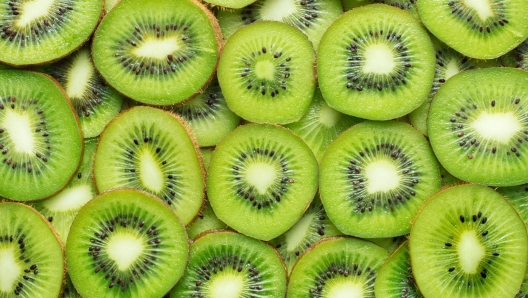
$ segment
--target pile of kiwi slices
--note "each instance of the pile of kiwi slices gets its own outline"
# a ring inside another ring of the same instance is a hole
[[[528,0],[13,0],[0,0],[0,298],[28,297],[243,298],[528,298]]]

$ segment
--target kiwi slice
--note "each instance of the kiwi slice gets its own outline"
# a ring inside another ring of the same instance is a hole
[[[39,213],[31,207],[17,203],[0,203],[0,297],[58,297],[62,290],[65,273],[65,262],[62,244],[51,227]]]
[[[409,12],[410,13],[418,20],[420,20],[420,17],[417,10],[417,1],[415,0],[376,0],[375,3],[381,3],[389,5]]]
[[[376,279],[374,288],[376,297],[394,297],[417,298],[424,298],[419,289],[418,289],[412,274],[408,243],[406,240],[389,258],[381,268]]]
[[[506,66],[511,67],[519,68],[528,71],[528,40],[526,40],[517,47],[506,54],[500,57],[500,61],[504,63]]]
[[[94,176],[97,189],[101,192],[112,189],[125,187],[139,189],[151,193],[170,205],[185,225],[191,222],[199,211],[203,203],[204,187],[204,180],[202,169],[201,155],[196,154],[198,149],[181,119],[174,115],[156,108],[141,106],[137,106],[124,112],[109,124],[101,135],[97,149],[94,164]]]
[[[290,278],[287,297],[353,297],[374,298],[374,282],[380,268],[389,255],[384,249],[370,242],[354,238],[335,237],[322,239],[302,255],[293,269]]]
[[[440,175],[438,163],[425,137],[408,124],[395,121],[378,122],[366,121],[352,127],[343,133],[330,144],[320,163],[320,195],[326,211],[331,221],[345,234],[366,238],[394,237],[408,233],[411,227],[410,222],[424,202],[440,188]]]
[[[314,46],[314,49],[318,47],[321,37],[334,20],[338,18],[343,12],[343,8],[340,0],[289,0],[285,1],[277,0],[260,0],[241,9],[233,10],[221,10],[216,14],[225,39],[229,38],[239,28],[257,21],[277,21],[286,23],[295,27],[305,33]]]
[[[372,4],[349,11],[340,16],[328,29],[323,36],[317,54],[319,86],[324,97],[330,106],[343,113],[362,118],[374,120],[386,120],[401,117],[416,109],[426,98],[431,88],[434,76],[435,60],[434,50],[427,32],[409,12],[383,4]]]
[[[224,298],[247,297],[267,297],[272,298],[285,296],[287,279],[285,267],[277,252],[267,244],[240,234],[230,231],[216,231],[204,234],[196,239],[190,247],[190,258],[188,268],[184,276],[171,292],[171,297],[175,298],[184,297],[220,297]]]
[[[122,96],[105,82],[97,72],[93,64],[89,47],[85,46],[68,57],[50,66],[48,71],[64,88],[68,96],[72,102],[80,121],[84,136],[85,138],[98,137],[106,125],[119,113],[123,100]]]
[[[97,139],[85,139],[84,143],[85,147],[84,154],[81,166],[72,180],[63,190],[56,195],[50,198],[32,203],[30,204],[42,214],[51,224],[55,228],[63,243],[66,243],[69,231],[72,223],[79,210],[83,206],[96,195],[95,185],[93,181],[92,168],[97,141]]]
[[[423,23],[431,33],[450,47],[464,55],[472,58],[485,59],[497,58],[519,45],[528,35],[528,6],[522,1],[514,1],[510,0],[504,1],[495,0],[483,2],[476,2],[456,0],[445,1],[441,0],[419,0],[418,12]]]
[[[83,152],[83,138],[78,119],[74,113],[72,105],[60,85],[49,77],[42,74],[20,70],[1,70],[0,75],[0,154],[0,196],[19,201],[37,200],[51,196],[58,192],[67,185],[79,166]]]
[[[316,159],[310,149],[303,141],[288,130],[278,126],[259,124],[249,124],[237,128],[218,144],[212,156],[208,171],[207,186],[207,193],[212,207],[218,218],[237,231],[248,236],[263,240],[270,240],[282,234],[294,225],[308,207],[315,195],[317,188],[318,167]]]
[[[59,297],[66,298],[82,298],[77,291],[74,286],[69,275],[70,274],[66,274],[66,282],[61,296]]]
[[[390,253],[392,253],[398,249],[401,245],[401,244],[407,240],[408,236],[409,235],[405,235],[401,236],[394,237],[378,238],[364,238],[364,239],[372,242],[380,246],[385,249]]]
[[[519,289],[526,272],[528,252],[528,239],[525,225],[513,208],[500,194],[484,186],[474,185],[462,185],[449,188],[432,197],[420,211],[414,221],[409,241],[412,270],[418,286],[425,297],[480,297],[513,297]]]
[[[257,0],[204,0],[202,1],[212,6],[217,6],[222,8],[226,8],[237,9],[251,4]]]
[[[230,37],[224,47],[218,68],[218,79],[227,103],[230,109],[243,118],[252,122],[285,124],[299,120],[307,110],[315,90],[316,83],[314,62],[315,58],[313,47],[305,35],[297,29],[284,23],[272,21],[262,21],[243,27]]]
[[[299,121],[286,125],[285,126],[301,137],[311,149],[318,160],[322,158],[324,152],[330,143],[341,133],[353,125],[362,121],[362,120],[339,112],[328,106],[319,89],[317,88],[306,113]]]
[[[506,187],[500,187],[495,190],[506,198],[519,214],[522,220],[528,225],[528,184],[522,184],[522,185]]]
[[[446,170],[457,178],[471,182],[497,186],[512,186],[528,182],[528,154],[527,150],[528,136],[528,73],[521,70],[509,68],[490,68],[464,71],[450,78],[437,92],[430,108],[428,119],[428,129],[431,145],[439,161]]]
[[[96,67],[106,81],[118,91],[133,99],[144,103],[156,105],[167,105],[181,102],[199,91],[211,78],[216,66],[220,34],[215,18],[204,6],[192,0],[160,0],[153,2],[149,0],[120,0],[101,22],[95,34],[92,45],[94,62]]]
[[[172,111],[184,118],[194,135],[199,146],[203,147],[215,145],[239,124],[241,118],[229,109],[223,95],[216,77],[203,92],[183,103],[172,107]]]
[[[343,7],[345,12],[353,9],[357,7],[363,6],[374,3],[374,0],[342,0]]]
[[[186,233],[184,227],[174,212],[158,199],[146,193],[130,189],[119,189],[104,193],[87,203],[79,212],[73,223],[68,238],[66,251],[67,265],[71,279],[75,287],[83,297],[160,297],[169,291],[183,275],[188,259],[189,247]]]

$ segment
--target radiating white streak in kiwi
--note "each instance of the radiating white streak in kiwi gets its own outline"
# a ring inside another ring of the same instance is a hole
[[[90,83],[94,84],[94,74],[95,70],[91,60],[90,53],[87,51],[78,51],[76,59],[72,59],[72,63],[66,74],[67,79],[66,80],[65,88],[66,92],[70,98],[80,98],[84,96],[86,92],[87,87]]]
[[[48,14],[54,3],[54,0],[33,0],[31,1],[27,1],[22,4],[21,11],[16,21],[15,20],[15,25],[21,28],[25,27],[29,25],[33,22],[44,17]]]
[[[512,137],[519,133],[523,128],[520,124],[520,118],[512,112],[491,112],[484,111],[477,115],[475,119],[468,124],[472,128],[483,138],[503,144],[508,144]]]
[[[123,232],[119,233],[115,233],[110,239],[107,244],[107,251],[108,257],[116,263],[117,267],[120,271],[125,271],[135,262],[136,262],[143,252],[144,252],[145,248],[141,240],[139,233],[134,233],[131,231]]]
[[[32,128],[33,126],[31,122],[30,116],[27,112],[21,111],[23,112],[9,111],[9,110],[5,112],[2,127],[5,127],[6,132],[9,136],[14,145],[14,149],[17,153],[21,154],[25,154],[29,155],[34,153],[35,148],[35,137],[36,133],[34,133]]]
[[[387,44],[381,43],[371,44],[365,47],[364,54],[364,62],[362,70],[366,73],[381,74],[390,74],[394,69],[399,61],[396,62],[393,51]]]
[[[284,21],[290,19],[294,19],[290,16],[295,13],[296,13],[299,8],[296,2],[292,0],[269,0],[265,1],[261,1],[260,16],[263,20],[280,21]]]
[[[489,17],[492,17],[496,15],[492,7],[495,4],[489,0],[464,0],[463,3],[475,11],[478,16],[482,21],[486,21]]]
[[[185,45],[181,43],[181,36],[173,36],[163,39],[154,38],[150,37],[145,38],[142,44],[138,45],[132,52],[134,54],[139,57],[144,58],[166,59],[170,55],[174,52],[176,52]]]
[[[0,295],[2,292],[6,293],[13,289],[14,282],[19,278],[22,273],[22,269],[16,260],[16,255],[14,249],[11,245],[0,245],[0,272],[3,272],[0,275]]]

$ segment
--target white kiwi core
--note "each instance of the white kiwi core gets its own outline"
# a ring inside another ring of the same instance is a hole
[[[139,45],[134,49],[133,54],[139,57],[161,59],[167,59],[168,55],[169,55],[180,49],[180,45],[178,39],[174,35],[174,37],[162,39],[154,38],[145,38],[143,44]]]
[[[269,164],[260,162],[249,165],[246,171],[245,176],[247,183],[254,187],[261,194],[266,194],[267,189],[273,184],[277,176],[275,167]]]
[[[328,293],[325,297],[332,298],[362,298],[364,297],[364,293],[363,289],[360,285],[353,283],[347,282],[343,282],[345,283],[336,284],[330,289]]]
[[[367,46],[364,52],[365,61],[363,67],[363,73],[384,74],[390,74],[396,66],[394,54],[393,53],[389,46],[383,43],[373,44]]]
[[[257,62],[256,61],[255,70],[255,75],[260,79],[264,79],[269,80],[271,81],[275,79],[275,66],[273,62],[266,60],[261,60]]]
[[[4,116],[4,120],[2,125],[5,130],[13,143],[15,151],[20,153],[33,154],[35,142],[33,133],[32,129],[31,120],[27,113],[20,113],[13,111],[8,110]]]
[[[494,14],[491,7],[492,3],[488,0],[464,0],[464,4],[473,9],[481,20],[484,21],[488,18],[494,16]]]
[[[485,255],[485,248],[480,242],[474,230],[468,230],[461,235],[460,240],[457,246],[457,251],[460,264],[463,271],[468,274],[472,274],[476,273],[480,263]]]
[[[339,119],[340,115],[340,113],[332,108],[326,104],[322,104],[321,109],[319,111],[319,122],[324,126],[327,128],[332,128],[336,123]]]
[[[116,265],[120,271],[124,271],[128,269],[138,258],[142,253],[144,249],[142,242],[136,236],[123,233],[119,234],[113,234],[109,241],[107,245],[107,253],[109,258],[114,261]]]
[[[149,150],[146,150],[142,152],[140,159],[139,171],[141,181],[144,187],[154,192],[162,192],[164,185],[164,181],[163,172]]]
[[[76,210],[83,206],[94,197],[90,185],[81,184],[70,188],[67,188],[55,196],[43,201],[43,205],[48,209],[52,211],[61,212],[72,210]]]
[[[0,293],[5,292],[3,293],[10,292],[14,288],[14,284],[20,276],[22,272],[22,268],[17,264],[15,256],[15,252],[13,247],[9,246],[9,247],[0,248]],[[11,292],[7,295],[12,294]]]
[[[445,73],[445,78],[446,80],[458,73],[460,72],[460,67],[459,69],[457,61],[456,59],[452,59],[447,63]]]
[[[365,175],[367,179],[367,192],[371,194],[379,192],[386,192],[397,188],[400,182],[400,176],[394,164],[387,160],[382,159],[369,163],[365,169]]]
[[[311,223],[314,218],[315,214],[309,213],[300,218],[301,219],[291,228],[285,233],[285,237],[287,240],[287,245],[286,247],[287,251],[293,252],[296,248],[300,246],[308,233]]]
[[[492,140],[500,143],[507,144],[512,137],[522,129],[518,119],[512,112],[500,113],[495,113],[481,112],[478,116],[470,125],[478,134],[484,138]]]
[[[206,297],[217,298],[235,298],[242,297],[244,290],[244,280],[242,276],[230,273],[226,273],[215,276],[208,288],[209,290],[209,295]]]
[[[74,62],[67,75],[68,77],[66,86],[66,91],[67,95],[71,98],[77,98],[82,97],[94,73],[93,66],[88,52],[82,51],[75,57]]]
[[[286,18],[295,13],[298,9],[295,2],[291,0],[267,0],[269,1],[264,1],[264,3],[260,10],[260,16],[262,20],[282,21]]]
[[[20,12],[19,17],[15,23],[15,25],[21,28],[25,27],[29,25],[33,22],[47,15],[51,9],[55,1],[53,0],[34,0],[32,1],[27,1],[23,3]]]

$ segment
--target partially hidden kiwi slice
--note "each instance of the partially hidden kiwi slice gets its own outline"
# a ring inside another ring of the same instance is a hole
[[[312,152],[303,141],[288,130],[278,126],[258,124],[251,124],[238,127],[217,145],[210,162],[207,180],[207,194],[213,209],[218,218],[234,229],[251,237],[263,240],[270,240],[282,234],[294,225],[308,207],[316,192],[317,188],[318,167],[317,162]]]
[[[414,221],[409,242],[412,270],[418,286],[424,297],[477,297],[481,298],[492,297],[513,297],[518,291],[524,278],[527,266],[528,248],[528,240],[525,225],[511,205],[498,193],[484,186],[474,185],[462,185],[446,189],[430,199],[420,211]]]
[[[354,238],[334,237],[321,240],[301,256],[291,273],[287,296],[288,298],[305,297],[355,297],[374,298],[374,282],[379,270],[389,255],[386,250],[370,242]]]
[[[83,154],[83,138],[77,117],[74,113],[72,105],[60,85],[54,80],[42,74],[20,70],[1,70],[0,75],[0,178],[0,195],[9,199],[20,201],[36,200],[52,196],[66,186],[78,168]]]
[[[256,1],[257,0],[204,0],[202,1],[212,6],[217,6],[222,8],[235,9],[241,8],[250,4]]]
[[[61,298],[82,298],[77,291],[74,286],[69,275],[70,274],[66,274],[66,280],[62,294]]]
[[[79,212],[72,225],[68,239],[66,252],[68,272],[75,287],[83,297],[160,297],[169,292],[183,274],[188,260],[189,247],[184,227],[174,212],[163,202],[143,192],[129,189],[120,189],[103,193],[85,205]]]
[[[204,179],[202,169],[201,155],[196,154],[198,149],[184,123],[179,117],[157,108],[138,106],[126,111],[112,121],[106,128],[101,135],[96,153],[94,165],[94,176],[97,189],[101,192],[112,189],[125,187],[138,189],[146,191],[156,196],[171,206],[186,226],[195,218],[203,203],[204,189]]]
[[[96,67],[106,81],[118,91],[135,100],[154,105],[167,105],[181,102],[199,91],[212,76],[217,63],[220,34],[216,20],[210,11],[193,0],[161,0],[154,2],[147,0],[121,0],[115,5],[101,22],[94,36],[92,47],[94,62]]]
[[[498,192],[506,198],[519,214],[522,220],[528,225],[528,184],[524,184],[520,185],[507,187],[500,187],[495,190]]]
[[[489,68],[465,71],[450,78],[437,92],[432,102],[428,118],[428,129],[431,145],[439,161],[446,170],[457,178],[471,182],[497,186],[512,186],[528,182],[528,146],[528,112],[528,72],[510,68]]]
[[[40,214],[32,208],[18,203],[0,203],[0,297],[58,297],[62,291],[65,274],[65,262],[63,246],[52,228]]]
[[[425,137],[408,124],[395,121],[378,122],[366,121],[352,127],[343,133],[330,144],[320,163],[320,193],[322,202],[331,221],[345,234],[367,238],[394,237],[408,233],[411,227],[410,223],[424,202],[440,188],[440,175],[438,163]]]
[[[380,246],[385,249],[390,253],[392,253],[398,249],[401,245],[401,244],[407,240],[408,236],[409,235],[404,235],[400,236],[393,237],[379,238],[362,238],[364,239],[372,242]]]
[[[427,32],[409,12],[383,4],[371,4],[344,13],[330,26],[323,36],[317,54],[319,85],[323,96],[331,107],[343,113],[362,118],[374,120],[386,120],[401,117],[416,109],[426,98],[433,83],[435,59],[434,50]]]
[[[274,21],[262,21],[243,27],[230,37],[224,47],[218,68],[218,79],[227,104],[231,110],[246,120],[251,122],[285,124],[299,120],[307,110],[316,87],[315,70],[315,55],[312,45],[304,34],[299,30],[289,25]]]
[[[285,296],[287,279],[285,267],[277,252],[270,246],[255,239],[230,231],[214,231],[202,235],[195,240],[190,248],[190,258],[186,273],[182,279],[171,292],[171,298],[190,297],[216,297],[220,298],[251,297],[266,297],[273,298]]]

